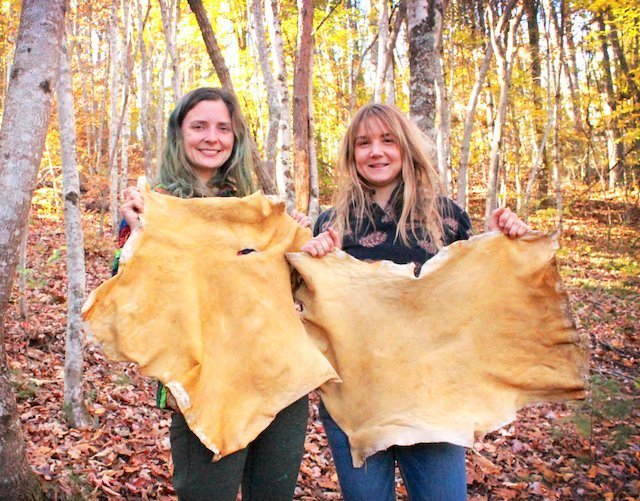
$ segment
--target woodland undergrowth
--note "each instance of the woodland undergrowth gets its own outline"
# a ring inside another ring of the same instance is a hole
[[[589,338],[591,349],[590,391],[586,401],[530,406],[520,412],[516,421],[478,441],[467,453],[467,479],[470,499],[636,499],[640,497],[640,343],[638,336],[640,309],[640,211],[637,198],[589,193],[577,187],[573,193],[567,193],[563,232],[557,258],[579,328]],[[26,278],[26,291],[20,296],[16,280],[6,323],[8,359],[31,465],[44,483],[47,499],[175,499],[171,483],[171,463],[168,433],[170,413],[155,408],[155,383],[139,374],[134,365],[108,362],[99,348],[86,343],[84,376],[87,404],[95,426],[91,429],[71,429],[66,425],[63,398],[64,339],[66,324],[66,279],[64,227],[58,208],[42,189],[36,193],[29,225],[28,258],[20,273]],[[317,411],[318,397],[313,393],[304,457],[295,498],[308,500],[340,499],[337,478]],[[84,220],[88,292],[109,277],[113,251],[113,236],[107,232],[99,236],[99,214],[86,212]],[[541,208],[532,215],[532,227],[548,230],[554,227],[555,211]],[[398,480],[398,498],[406,500],[406,492]],[[472,214],[481,214],[481,203],[472,204]],[[28,308],[22,317],[19,306],[21,296]],[[480,231],[479,219],[473,225]]]

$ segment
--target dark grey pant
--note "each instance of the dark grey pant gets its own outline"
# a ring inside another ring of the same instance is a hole
[[[290,501],[293,497],[303,452],[308,414],[308,397],[305,396],[280,412],[269,426],[246,448],[223,458],[217,462],[212,462],[212,454],[189,429],[182,415],[174,412],[170,429],[171,449],[174,466],[173,484],[180,501],[235,501],[241,483],[243,500],[258,501]]]

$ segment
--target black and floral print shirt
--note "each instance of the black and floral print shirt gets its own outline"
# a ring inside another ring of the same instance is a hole
[[[416,239],[409,231],[410,246],[404,245],[400,239],[396,239],[397,217],[401,211],[401,201],[391,202],[384,208],[372,202],[372,211],[374,218],[373,225],[369,220],[363,223],[358,234],[351,234],[343,236],[342,249],[349,254],[358,259],[375,261],[382,260],[389,260],[399,264],[404,264],[412,262],[416,263],[416,274],[423,264],[437,253],[436,247],[429,239],[419,235]],[[443,220],[445,245],[449,245],[455,241],[468,239],[471,234],[471,223],[468,214],[449,198],[440,197],[439,203]],[[314,236],[325,230],[331,225],[334,209],[329,209],[319,216],[314,229]],[[351,222],[352,229],[356,227],[356,222],[354,218]]]

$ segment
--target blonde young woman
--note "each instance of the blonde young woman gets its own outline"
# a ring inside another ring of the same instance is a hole
[[[337,247],[360,260],[389,260],[399,264],[414,262],[417,270],[443,246],[470,237],[471,225],[468,215],[450,199],[440,196],[439,177],[429,154],[431,143],[397,108],[381,104],[367,104],[356,113],[343,139],[336,166],[338,185],[333,208],[321,214],[316,223],[313,237],[301,250],[313,256],[322,257]],[[393,447],[369,457],[364,467],[354,469],[347,437],[321,404],[320,413],[334,458],[345,501],[395,500],[395,466],[397,462],[411,500],[464,500],[466,496],[465,454],[462,447],[446,443],[428,443]],[[513,238],[521,236],[529,229],[516,215],[505,207],[492,212],[488,230],[498,230]]]
[[[247,448],[213,462],[213,454],[189,428],[166,389],[160,385],[158,396],[158,406],[173,408],[170,432],[171,450],[174,466],[173,485],[180,500],[206,500],[235,501],[241,484],[243,499],[274,501],[292,500],[303,453],[308,411],[306,396],[281,411],[274,420]],[[166,139],[157,180],[153,190],[183,198],[219,196],[238,197],[249,195],[254,191],[253,174],[258,158],[249,130],[240,113],[238,102],[232,93],[224,89],[204,87],[196,89],[183,96],[177,104],[168,121]],[[139,216],[144,210],[143,197],[135,187],[129,187],[123,193],[124,201],[120,209],[123,219],[119,241],[122,246],[132,229],[139,223]],[[293,216],[302,226],[310,226],[309,219],[296,212]]]

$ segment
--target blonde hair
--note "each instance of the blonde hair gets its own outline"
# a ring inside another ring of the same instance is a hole
[[[402,201],[402,212],[397,218],[397,229],[395,238],[407,246],[412,245],[408,236],[412,235],[417,242],[422,238],[428,238],[438,249],[443,245],[442,204],[438,203],[438,197],[442,191],[438,173],[432,161],[433,142],[425,135],[405,116],[395,107],[378,103],[372,103],[361,107],[353,118],[344,136],[336,164],[336,170],[338,174],[338,184],[334,199],[333,225],[342,238],[351,233],[360,231],[365,220],[374,224],[370,191],[373,190],[357,172],[354,153],[359,128],[363,124],[367,129],[373,121],[395,136],[402,157],[402,179],[399,196]],[[350,215],[355,217],[355,229],[350,220]]]

